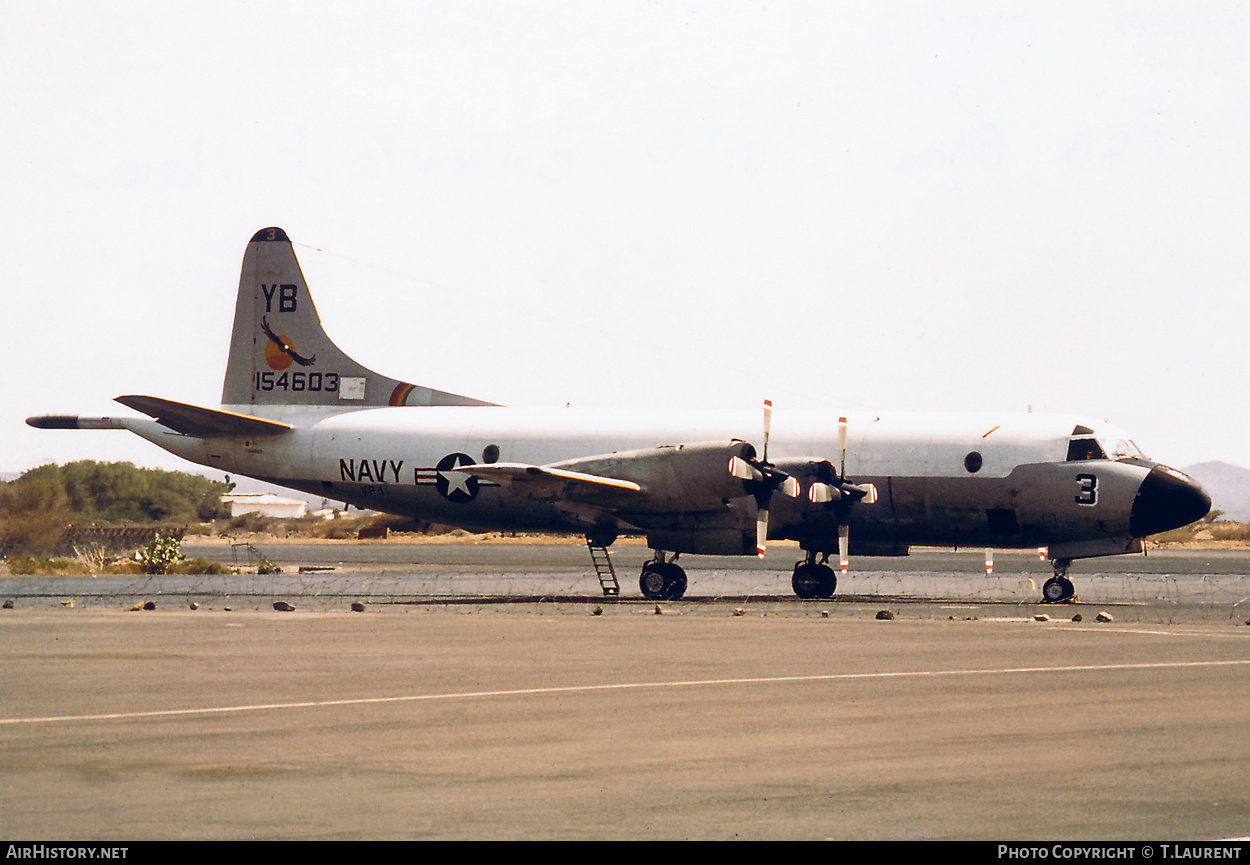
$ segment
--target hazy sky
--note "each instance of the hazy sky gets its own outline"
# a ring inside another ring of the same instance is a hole
[[[22,422],[34,413],[130,414],[111,397],[134,392],[217,406],[244,245],[256,229],[277,224],[291,235],[328,332],[350,355],[385,375],[512,405],[755,408],[767,396],[780,408],[1072,411],[1120,423],[1150,455],[1179,466],[1215,458],[1250,467],[1250,411],[1244,386],[1250,259],[1250,11],[1245,3],[755,2],[19,2],[0,0],[0,348],[10,383],[0,413],[0,471],[89,457],[184,469],[191,466],[126,432],[36,431]]]

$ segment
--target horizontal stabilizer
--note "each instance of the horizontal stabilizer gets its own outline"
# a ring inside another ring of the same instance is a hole
[[[287,432],[293,428],[288,424],[256,417],[186,404],[149,396],[135,395],[126,395],[115,398],[117,402],[155,418],[161,424],[177,432],[198,437],[221,435],[254,435],[258,436],[275,435]]]
[[[596,494],[625,492],[630,493],[641,492],[641,486],[629,481],[555,468],[513,463],[492,464],[475,464],[458,466],[455,470],[469,474],[483,481],[489,481],[525,492],[540,494],[561,490],[573,497],[585,499],[588,494],[592,497]]]

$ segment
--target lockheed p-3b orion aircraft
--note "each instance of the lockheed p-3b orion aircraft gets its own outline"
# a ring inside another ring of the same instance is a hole
[[[1191,523],[1209,513],[1210,499],[1197,483],[1180,472],[1145,458],[1124,431],[1083,417],[1032,414],[844,413],[814,411],[740,412],[685,411],[654,415],[631,410],[508,408],[378,375],[342,353],[324,331],[290,241],[280,228],[266,228],[254,235],[244,254],[221,409],[200,407],[151,396],[120,396],[117,401],[149,417],[41,416],[27,422],[44,429],[126,429],[192,462],[367,508],[478,531],[553,531],[585,534],[605,592],[620,591],[606,550],[619,536],[644,536],[654,555],[642,566],[640,589],[648,599],[676,599],[686,592],[687,577],[676,561],[679,554],[762,555],[768,540],[796,540],[805,557],[795,565],[791,585],[800,598],[830,598],[838,582],[828,557],[837,552],[844,571],[850,555],[905,555],[911,545],[1049,549],[1056,575],[1043,586],[1043,599],[1058,602],[1074,596],[1066,572],[1073,559],[1141,551],[1141,538]]]

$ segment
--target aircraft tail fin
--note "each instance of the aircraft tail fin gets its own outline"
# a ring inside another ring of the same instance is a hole
[[[323,328],[289,238],[281,228],[273,227],[259,230],[249,242],[244,256],[222,401],[225,406],[320,406],[350,409],[380,406],[493,405],[482,401],[381,376],[351,359],[334,344]]]

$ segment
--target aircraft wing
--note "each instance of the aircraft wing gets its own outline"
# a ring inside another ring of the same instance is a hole
[[[199,437],[218,435],[255,435],[260,436],[281,434],[291,430],[292,426],[280,422],[177,402],[149,396],[135,395],[118,396],[115,401],[155,418],[160,423],[179,433]]]
[[[455,471],[466,473],[482,481],[488,481],[539,497],[549,496],[557,493],[582,500],[593,500],[607,495],[619,499],[619,494],[641,493],[641,485],[630,481],[551,467],[512,463],[464,465],[457,467]]]

